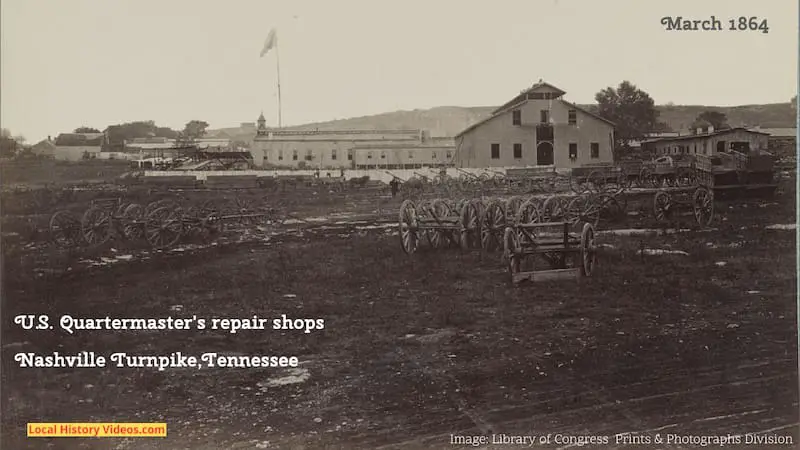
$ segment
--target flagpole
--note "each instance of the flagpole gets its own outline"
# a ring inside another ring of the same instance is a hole
[[[279,50],[279,44],[276,38],[275,46],[276,54],[277,81],[277,89],[278,111],[278,128],[282,128],[282,115],[281,100],[280,77]]]

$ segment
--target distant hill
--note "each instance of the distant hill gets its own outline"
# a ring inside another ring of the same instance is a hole
[[[481,107],[442,106],[424,110],[402,111],[287,127],[285,129],[317,129],[321,130],[344,129],[422,129],[429,130],[432,137],[443,136],[453,136],[469,126],[489,116],[496,107],[489,106]],[[796,123],[796,115],[789,102],[776,104],[750,105],[731,107],[721,107],[690,105],[661,105],[657,107],[660,114],[660,119],[676,130],[686,130],[700,112],[707,110],[719,111],[727,115],[730,126],[759,126],[766,128],[794,127]],[[218,136],[249,142],[254,138],[254,131],[237,128],[225,128],[208,131],[208,137]],[[581,105],[586,108],[593,108],[595,105]]]

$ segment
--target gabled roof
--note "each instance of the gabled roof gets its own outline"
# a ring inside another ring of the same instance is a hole
[[[490,116],[483,119],[477,122],[458,133],[453,137],[457,138],[461,136],[494,118],[498,117],[509,110],[506,108],[500,108],[498,113],[494,113]],[[562,99],[557,99],[554,101],[560,101],[571,108],[575,109],[615,127],[615,123],[577,105]],[[516,106],[520,106],[530,100],[525,99],[513,105]]]
[[[566,101],[562,99],[558,99],[567,105],[586,114],[596,118],[609,124],[613,126],[617,125],[613,122],[604,118],[599,115],[592,112],[575,104]]]
[[[513,105],[520,104],[527,100],[528,94],[538,91],[546,89],[556,94],[556,98],[557,98],[565,94],[566,92],[548,83],[544,82],[540,79],[540,81],[536,83],[529,88],[522,91],[513,98],[492,112],[492,114],[496,114]]]

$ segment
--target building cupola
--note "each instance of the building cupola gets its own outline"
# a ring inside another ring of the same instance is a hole
[[[258,130],[265,130],[266,128],[266,120],[263,114],[263,111],[262,111],[257,121]]]

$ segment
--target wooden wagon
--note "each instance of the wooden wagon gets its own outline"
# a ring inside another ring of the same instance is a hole
[[[718,194],[725,193],[731,195],[748,191],[768,194],[772,194],[778,186],[779,174],[775,168],[775,158],[770,152],[755,152],[748,154],[735,151],[716,154],[712,156],[698,155],[695,167],[696,176],[700,182],[712,188]]]
[[[640,176],[641,184],[645,186],[656,187],[660,187],[691,186],[696,184],[695,163],[695,158],[682,158],[665,155],[644,164],[642,168]]]
[[[582,224],[580,235],[570,231],[577,225],[570,222],[551,222],[549,223],[519,223],[506,228],[504,239],[504,257],[512,284],[516,284],[525,281],[540,281],[566,279],[591,276],[595,268],[597,247],[595,241],[594,227],[588,223]],[[547,265],[546,269],[537,268],[537,263]]]
[[[604,162],[600,163],[585,164],[579,167],[572,168],[570,178],[570,187],[576,193],[580,194],[591,190],[598,191],[602,190],[606,185],[611,184],[619,186],[623,186],[627,185],[627,177],[622,167],[611,163]]]

